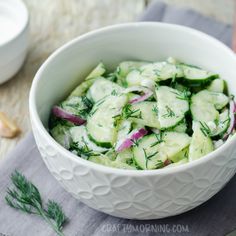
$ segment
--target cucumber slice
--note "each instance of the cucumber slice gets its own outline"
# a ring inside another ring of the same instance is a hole
[[[156,81],[160,81],[169,79],[177,77],[181,77],[183,76],[182,71],[180,67],[175,65],[167,62],[155,62],[157,63],[152,63],[145,65],[141,67],[140,68],[142,78],[149,79]]]
[[[99,156],[91,156],[89,159],[89,161],[99,164],[100,164],[110,167],[124,169],[136,170],[136,167],[132,165],[130,165],[122,161],[118,161],[118,160],[113,161],[106,156],[106,155],[103,155]]]
[[[216,79],[214,80],[213,80],[209,86],[208,85],[207,90],[214,92],[224,93],[226,88],[226,85],[224,80],[220,79]]]
[[[185,133],[187,129],[187,125],[185,120],[184,120],[177,125],[171,129],[171,131],[183,133]]]
[[[130,71],[137,69],[138,69],[143,65],[147,64],[147,62],[139,61],[123,61],[125,62],[121,62],[117,68],[116,72],[119,80],[121,77],[122,79],[126,77]]]
[[[65,110],[72,114],[79,116],[86,119],[87,116],[93,105],[91,101],[86,97],[82,97],[74,96],[76,97],[71,97],[61,103],[61,107]]]
[[[95,102],[97,102],[107,96],[112,95],[116,95],[120,94],[123,90],[123,88],[115,83],[110,81],[103,78],[98,78],[89,89],[88,92],[88,96]]]
[[[141,85],[143,80],[144,81],[148,81],[149,85],[151,81],[161,81],[177,77],[182,77],[183,75],[181,68],[177,65],[166,62],[158,62],[154,63],[150,63],[142,66],[138,69],[133,70],[129,73],[127,74],[126,81],[128,86],[132,86]]]
[[[230,124],[230,122],[229,109],[225,109],[222,113],[220,113],[219,117],[219,121],[217,123],[216,128],[211,131],[211,136],[223,136],[223,135],[227,130]],[[209,124],[208,125],[209,127]]]
[[[70,131],[69,133],[70,127],[60,124],[58,124],[50,130],[50,132],[53,138],[60,144],[67,149],[69,148],[70,138]]]
[[[128,120],[124,120],[122,121],[121,121],[118,127],[118,132],[117,139],[118,141],[123,139],[127,137],[127,135],[131,132],[132,128],[132,122]]]
[[[87,91],[94,82],[97,79],[95,78],[88,80],[83,82],[76,87],[71,93],[68,98],[70,98],[76,96],[83,96],[85,95]]]
[[[126,83],[128,87],[137,86],[141,85],[141,82],[143,79],[141,75],[141,71],[136,69],[134,70],[133,70],[129,73],[128,74],[126,78]]]
[[[71,137],[74,143],[77,143],[78,146],[82,148],[87,146],[89,150],[94,151],[92,152],[98,153],[96,152],[102,153],[107,151],[107,148],[103,148],[98,146],[93,142],[89,139],[85,126],[77,126],[70,128],[70,131]]]
[[[93,78],[96,78],[101,76],[106,72],[104,64],[101,62],[91,71],[91,72],[85,79],[85,80],[89,80]]]
[[[191,105],[190,107],[192,115],[194,120],[203,122],[207,123],[211,121],[214,122],[219,119],[219,113],[220,112],[216,111],[221,109],[227,105],[229,101],[228,97],[222,93],[214,92],[206,90],[203,90],[192,96],[191,101]]]
[[[189,152],[189,146],[185,148],[175,155],[169,158],[172,162],[176,163],[184,159],[188,158]]]
[[[116,142],[117,134],[117,129],[115,125],[115,116],[119,115],[122,111],[122,107],[126,104],[128,100],[126,95],[119,96],[115,96],[111,95],[102,100],[97,102],[94,106],[87,121],[87,127],[89,138],[97,144],[97,145],[105,147],[110,147]]]
[[[193,126],[193,130],[194,130],[192,138],[189,149],[189,161],[193,161],[198,159],[213,151],[214,149],[213,143],[210,137],[209,137],[203,132],[203,128],[199,122],[194,122]]]
[[[159,135],[152,134],[144,137],[140,141],[137,146],[133,147],[133,152],[135,161],[141,169],[155,169],[160,168],[164,166],[164,162],[169,158],[173,157],[183,149],[188,146],[190,142],[190,138],[187,134],[183,133],[171,132],[165,132]]]
[[[158,119],[160,123],[160,127],[161,129],[165,129],[176,126],[179,123],[184,119],[185,114],[189,109],[189,107],[188,98],[184,96],[185,95],[181,92],[172,88],[165,86],[159,86],[156,91],[157,101]]]
[[[119,162],[121,162],[126,163],[126,164],[131,162],[133,158],[133,153],[131,149],[127,149],[123,151],[118,153],[117,158],[116,156],[116,161]]]
[[[158,120],[157,113],[157,107],[156,102],[151,102],[145,101],[147,102],[142,102],[130,105],[129,106],[129,114],[126,114],[128,119],[140,125],[156,128],[160,129],[160,124]]]
[[[199,68],[194,66],[184,64],[180,64],[179,66],[182,70],[183,74],[183,78],[181,78],[181,81],[189,85],[195,86],[201,84],[201,85],[206,84],[215,79],[219,77],[219,75]]]

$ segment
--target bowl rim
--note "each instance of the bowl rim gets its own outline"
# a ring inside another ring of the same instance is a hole
[[[14,1],[15,4],[17,4],[17,6],[21,7],[24,13],[24,20],[21,22],[24,23],[20,25],[20,30],[15,34],[7,40],[2,43],[0,43],[0,49],[10,44],[19,38],[27,29],[29,25],[30,18],[28,10],[24,2],[21,0],[12,0],[10,1]],[[8,1],[4,2],[4,3],[8,4],[9,3]]]
[[[86,39],[94,36],[99,33],[103,33],[108,31],[132,27],[141,27],[139,26],[148,27],[146,26],[155,27],[159,27],[170,28],[184,31],[209,41],[224,50],[234,59],[236,65],[236,56],[232,50],[227,46],[215,38],[207,34],[192,28],[180,25],[160,22],[133,22],[131,23],[125,23],[108,26],[92,31],[77,37],[68,42],[59,48],[51,54],[41,66],[34,77],[30,91],[29,100],[29,107],[32,126],[33,126],[33,121],[37,126],[37,131],[43,136],[47,143],[49,143],[60,153],[73,161],[77,162],[77,164],[84,165],[90,168],[95,169],[102,172],[115,174],[119,175],[130,176],[147,176],[160,175],[173,174],[184,171],[203,164],[224,152],[236,139],[236,135],[235,135],[225,142],[222,146],[208,154],[203,158],[190,162],[180,165],[169,168],[164,168],[152,170],[136,170],[122,169],[106,166],[89,161],[77,156],[56,142],[43,125],[43,124],[39,117],[36,107],[36,98],[35,96],[37,88],[38,83],[40,79],[41,75],[50,62],[56,57],[63,51],[77,43],[78,41]]]

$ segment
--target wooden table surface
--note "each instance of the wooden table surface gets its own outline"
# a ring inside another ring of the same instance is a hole
[[[125,22],[134,21],[142,13],[146,6],[151,0],[46,0],[42,1],[34,0],[24,0],[30,12],[30,43],[28,55],[24,65],[17,75],[8,82],[0,86],[0,111],[4,112],[10,117],[16,121],[22,131],[21,135],[14,139],[0,139],[0,159],[4,158],[7,152],[15,146],[17,142],[25,136],[25,134],[31,130],[28,109],[28,99],[30,86],[34,76],[39,67],[52,52],[66,42],[75,37],[89,31],[108,25]],[[185,6],[190,7],[202,13],[216,18],[227,23],[231,23],[233,15],[233,0],[163,0],[166,2],[181,6]]]

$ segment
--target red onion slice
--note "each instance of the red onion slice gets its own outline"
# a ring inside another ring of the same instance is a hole
[[[140,86],[134,86],[130,87],[124,90],[123,93],[137,92],[141,92],[144,94],[140,96],[129,101],[130,105],[131,104],[137,103],[143,101],[147,99],[153,95],[153,93],[150,89]]]
[[[236,104],[234,100],[231,100],[230,103],[229,112],[230,120],[230,124],[224,136],[223,135],[223,140],[226,140],[233,131],[236,125],[235,113],[236,111]]]
[[[131,147],[134,143],[134,141],[136,141],[144,136],[149,132],[143,128],[142,128],[138,130],[133,132],[134,133],[131,133],[130,137],[126,138],[116,149],[117,153],[118,152],[124,151],[123,150]]]
[[[135,98],[129,101],[130,104],[133,104],[141,102],[146,100],[153,95],[153,92],[150,91],[150,92],[143,95],[137,98]]]
[[[52,112],[56,117],[64,119],[69,121],[75,124],[76,125],[81,125],[85,123],[87,121],[85,120],[84,119],[80,117],[70,113],[62,108],[58,106],[54,106],[52,109]]]

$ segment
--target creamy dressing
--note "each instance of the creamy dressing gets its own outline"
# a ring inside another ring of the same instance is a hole
[[[8,16],[4,14],[0,14],[0,44],[7,42],[9,40],[14,37],[15,34],[16,36],[18,29],[17,24],[14,19],[9,16]]]

